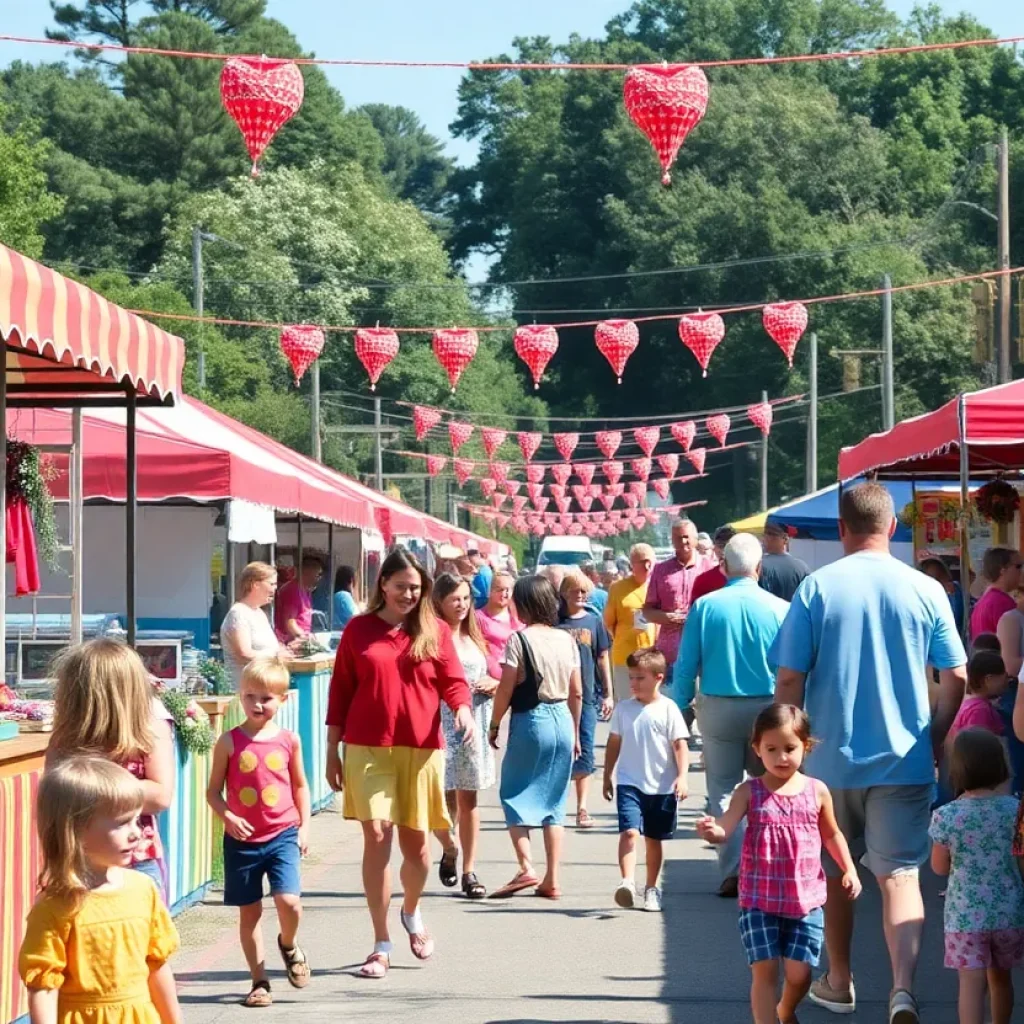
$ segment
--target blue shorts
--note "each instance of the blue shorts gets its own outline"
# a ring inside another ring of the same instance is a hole
[[[634,830],[638,831],[648,839],[659,840],[671,840],[676,830],[678,803],[675,793],[647,795],[635,786],[619,785],[616,791],[619,833]]]
[[[581,709],[581,715],[579,728],[580,756],[574,761],[571,774],[573,779],[592,775],[596,769],[594,748],[598,711],[597,705],[584,702]]]
[[[823,911],[818,907],[803,918],[792,918],[766,913],[757,909],[741,909],[739,917],[739,926],[742,940],[749,964],[770,960],[785,959],[817,966],[819,962],[823,941]]]
[[[225,873],[224,906],[244,906],[261,902],[263,898],[263,878],[267,876],[271,894],[286,894],[301,895],[300,856],[297,827],[292,826],[268,841],[256,843],[239,841],[228,835],[224,835],[224,869]]]

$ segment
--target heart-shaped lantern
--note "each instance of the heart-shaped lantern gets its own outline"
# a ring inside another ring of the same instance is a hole
[[[452,392],[456,389],[460,377],[475,355],[478,347],[478,338],[476,330],[453,328],[436,330],[433,335],[433,351],[436,358],[447,374]]]
[[[523,486],[522,481],[506,479],[502,486],[506,494],[513,497],[519,494]]]
[[[660,439],[660,427],[654,426],[636,428],[633,432],[636,442],[643,452],[645,456],[651,456]]]
[[[317,327],[310,325],[294,325],[282,327],[279,341],[281,349],[292,367],[297,386],[306,371],[321,354],[325,341],[323,332]]]
[[[301,107],[304,95],[304,81],[300,69],[292,62],[261,57],[232,57],[225,62],[220,75],[220,92],[223,105],[240,129],[251,160],[253,177],[258,174],[258,160],[278,131]]]
[[[421,442],[431,430],[441,422],[442,413],[435,409],[419,406],[413,406],[413,421],[416,439]]]
[[[724,337],[725,327],[722,317],[715,313],[699,313],[686,315],[680,318],[678,329],[681,341],[695,356],[703,371],[703,377],[707,377],[707,371],[711,356]]]
[[[552,496],[557,499],[565,497],[566,493],[566,485],[557,482],[549,485],[548,489]]]
[[[530,462],[542,443],[543,438],[541,432],[519,432],[517,435],[517,440],[525,462]]]
[[[499,428],[483,427],[481,430],[481,437],[486,456],[490,461],[507,438],[507,431]]]
[[[578,433],[557,433],[553,435],[553,440],[556,448],[564,460],[570,460],[579,442],[580,436]]]
[[[426,457],[426,463],[427,471],[430,476],[436,476],[445,470],[447,463],[447,457],[441,456],[432,456]]]
[[[690,448],[696,435],[696,424],[692,421],[685,421],[672,424],[670,429],[674,439],[678,442],[686,453]]]
[[[718,441],[721,446],[725,446],[727,436],[731,426],[731,422],[730,417],[726,414],[722,413],[714,416],[708,417],[705,423],[706,428],[709,434]]]
[[[543,482],[546,470],[544,465],[531,464],[526,467],[526,472],[527,480],[531,483],[539,484]]]
[[[638,458],[631,460],[630,465],[633,473],[638,477],[640,481],[645,482],[649,479],[652,467],[652,460],[649,458]]]
[[[762,317],[765,330],[786,356],[791,369],[795,350],[807,327],[808,321],[808,312],[805,306],[798,302],[767,305],[763,308]]]
[[[613,485],[618,483],[624,472],[624,467],[622,462],[609,460],[602,463],[602,470],[609,483]]]
[[[563,486],[567,484],[572,474],[572,466],[568,463],[556,463],[551,466],[552,476],[556,483]]]
[[[601,431],[596,433],[595,440],[598,447],[605,457],[610,459],[614,457],[622,442],[622,432],[613,430],[611,431]]]
[[[397,334],[392,330],[384,328],[367,328],[356,331],[354,345],[355,354],[368,373],[370,381],[370,390],[374,391],[382,373],[399,352],[400,343]]]
[[[472,460],[458,458],[453,459],[453,468],[455,477],[460,488],[462,487],[471,479],[475,464]]]
[[[467,423],[453,420],[448,422],[448,428],[450,440],[453,452],[457,452],[470,438],[474,431],[474,425]]]
[[[680,457],[676,452],[657,456],[657,461],[660,468],[667,478],[671,478],[677,475]]]
[[[686,457],[694,467],[699,475],[703,475],[706,458],[706,449],[701,448],[692,449],[686,453]]]
[[[534,380],[535,389],[539,388],[541,378],[547,365],[558,349],[559,343],[557,331],[554,327],[545,325],[526,325],[518,328],[515,334],[514,345],[516,353],[528,367]]]
[[[670,483],[668,478],[658,478],[652,481],[652,488],[659,498],[668,501],[670,494]]]
[[[505,462],[493,461],[489,465],[489,473],[500,485],[504,486],[508,481],[508,474],[511,466]]]
[[[750,420],[761,432],[765,436],[769,435],[773,420],[773,410],[771,404],[767,402],[761,402],[747,407],[747,415]]]
[[[631,320],[614,319],[600,322],[595,329],[595,338],[597,347],[610,364],[620,385],[627,361],[639,344],[639,333],[636,324]]]
[[[575,463],[573,466],[573,471],[578,478],[582,481],[584,485],[589,486],[593,481],[596,469],[595,465],[591,463]]]
[[[489,499],[497,492],[497,481],[491,477],[485,477],[480,479],[479,484],[482,493],[485,498]]]
[[[704,72],[697,66],[665,64],[631,68],[626,75],[624,85],[624,104],[629,117],[647,137],[656,151],[663,170],[662,185],[671,185],[670,168],[687,136],[704,117],[709,97],[709,85]]]

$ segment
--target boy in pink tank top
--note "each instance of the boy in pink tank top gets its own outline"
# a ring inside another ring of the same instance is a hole
[[[241,678],[239,697],[246,718],[243,724],[222,735],[215,746],[207,798],[212,810],[224,821],[224,903],[240,910],[240,940],[252,977],[252,987],[243,1004],[254,1008],[272,1005],[271,987],[266,974],[261,925],[264,876],[268,879],[281,927],[277,942],[291,984],[298,989],[307,986],[311,973],[305,954],[295,941],[301,915],[300,858],[308,852],[308,831],[311,812],[310,793],[303,767],[299,737],[273,723],[276,711],[287,698],[290,677],[287,667],[277,658],[254,658],[246,667]]]
[[[813,967],[818,964],[823,940],[823,908],[826,898],[826,883],[820,855],[823,844],[843,872],[843,885],[851,900],[860,895],[861,883],[847,843],[836,822],[832,798],[824,784],[801,773],[803,758],[812,746],[809,720],[803,709],[777,703],[762,711],[753,724],[752,746],[767,771],[763,778],[746,781],[736,789],[726,814],[718,820],[706,815],[697,822],[697,833],[709,843],[723,843],[745,822],[739,884],[740,932],[752,973],[751,1002],[755,1024],[795,1024],[797,1007],[810,989]],[[777,1002],[778,962],[782,959],[785,979],[781,1000]]]

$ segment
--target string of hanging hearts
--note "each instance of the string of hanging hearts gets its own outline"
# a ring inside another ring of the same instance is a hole
[[[556,536],[565,535],[609,536],[655,525],[663,514],[675,517],[685,510],[706,505],[705,500],[652,508],[648,507],[586,514],[533,512],[523,510],[509,514],[479,506],[463,505],[470,513],[491,524],[495,531],[507,528],[522,534],[532,533],[539,536],[549,533]]]

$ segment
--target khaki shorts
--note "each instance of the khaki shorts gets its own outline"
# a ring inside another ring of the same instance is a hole
[[[612,670],[613,678],[613,694],[615,703],[627,699],[631,697],[631,691],[629,679],[629,668],[625,665],[615,665]]]
[[[451,828],[445,801],[444,781],[445,771],[445,752],[441,750],[400,747],[374,747],[345,744],[343,758],[344,778],[343,811],[345,818],[362,821],[382,821],[422,832]]]
[[[831,790],[837,822],[849,845],[853,858],[879,877],[916,871],[930,856],[929,829],[934,788],[932,784],[899,786],[887,785],[859,789]],[[842,873],[829,854],[823,848],[822,861],[827,875],[836,877]]]

